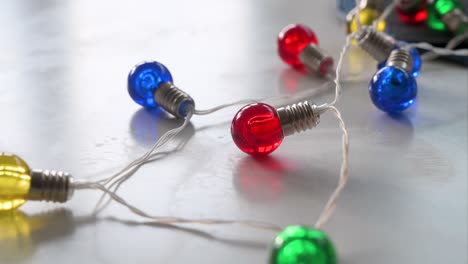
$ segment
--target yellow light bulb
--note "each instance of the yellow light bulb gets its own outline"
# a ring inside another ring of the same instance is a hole
[[[375,20],[376,20],[380,17],[381,13],[378,11],[372,8],[367,7],[359,11],[359,20],[362,26],[371,26]],[[347,33],[349,34],[357,31],[358,27],[356,22],[355,15],[352,15],[347,17]],[[382,20],[378,22],[376,27],[377,31],[384,32],[386,28],[386,21]]]
[[[30,190],[31,182],[30,169],[26,162],[19,157],[15,155],[4,153],[0,153],[0,211],[15,209],[24,204],[27,199],[28,194]]]
[[[28,200],[57,202],[62,203],[70,199],[73,193],[72,182],[72,177],[66,172],[50,170],[31,170],[24,160],[14,154],[0,153],[0,212],[18,208]]]

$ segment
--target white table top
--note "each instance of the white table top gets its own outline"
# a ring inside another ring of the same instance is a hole
[[[0,21],[3,26],[0,35],[0,117],[1,123],[0,150],[19,154],[34,168],[69,170],[78,180],[107,176],[146,151],[160,135],[180,122],[146,112],[130,99],[126,90],[126,76],[133,65],[144,60],[159,60],[168,66],[178,86],[193,96],[200,110],[239,99],[292,94],[321,86],[322,80],[295,72],[283,64],[276,54],[276,34],[287,23],[300,22],[311,26],[317,33],[321,46],[336,58],[344,41],[344,25],[337,19],[334,1],[282,1],[278,0],[250,1],[181,1],[22,1],[10,0],[0,2]],[[375,64],[355,49],[344,64],[348,71],[364,70],[360,80],[346,81],[339,106],[351,133],[350,181],[339,202],[336,213],[324,228],[336,245],[342,264],[467,263],[467,99],[468,77],[466,68],[442,62],[425,63],[419,80],[418,102],[400,118],[392,118],[376,109],[369,100],[367,84]],[[212,218],[243,218],[267,221],[283,226],[294,224],[313,224],[336,184],[341,160],[341,135],[334,117],[329,113],[322,116],[320,125],[311,131],[287,137],[280,148],[265,161],[258,162],[239,151],[231,140],[229,123],[239,106],[209,116],[196,116],[178,140],[190,139],[184,149],[159,161],[146,165],[121,189],[120,194],[137,206],[157,215]],[[71,201],[63,205],[29,202],[10,220],[1,220],[3,227],[15,234],[0,241],[0,263],[266,263],[274,233],[233,226],[202,227],[194,225],[180,230],[141,224],[145,220],[135,216],[122,206],[112,203],[97,220],[88,218],[100,194],[96,191],[79,191]],[[332,92],[313,100],[320,103],[331,100]],[[206,231],[211,237],[195,231]]]

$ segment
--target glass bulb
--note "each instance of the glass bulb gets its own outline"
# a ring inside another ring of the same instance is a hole
[[[410,10],[405,10],[401,9],[398,5],[396,8],[397,13],[401,21],[408,24],[418,24],[423,22],[427,20],[428,14],[426,8],[426,2],[427,1],[423,0],[418,3],[417,2],[415,7]]]
[[[318,41],[316,36],[314,32],[308,27],[303,25],[297,24],[293,24],[287,26],[281,30],[278,36],[277,42],[278,46],[278,53],[282,60],[286,63],[294,67],[302,70],[304,67],[302,63],[299,59],[299,55],[305,47],[311,44],[318,45]]]
[[[446,31],[447,27],[442,20],[442,16],[448,13],[457,8],[461,10],[465,10],[464,9],[463,5],[459,2],[455,0],[435,0],[428,5],[427,9],[428,15],[427,20],[427,24],[431,29],[439,31]]]
[[[324,232],[311,228],[303,226],[288,226],[280,233],[276,237],[274,241],[273,248],[270,258],[270,264],[336,264],[337,262],[336,252],[333,244]]]
[[[154,94],[157,89],[162,83],[169,82],[173,82],[173,80],[170,71],[162,64],[153,60],[152,62],[144,62],[133,67],[128,76],[128,91],[132,99],[137,103],[145,107],[149,108],[153,108],[157,106],[157,105],[154,99]]]
[[[403,69],[395,66],[386,66],[381,69],[375,74],[371,80],[369,88],[369,93],[372,100],[376,107],[387,113],[397,113],[401,112],[409,107],[413,104],[417,94],[417,85],[413,76]]]
[[[372,8],[367,7],[359,11],[359,20],[362,26],[371,26],[375,20],[379,18],[381,14],[380,12]],[[354,15],[352,15],[347,17],[347,33],[349,34],[357,31],[358,27]],[[377,31],[382,32],[384,32],[386,28],[386,23],[383,19],[377,23],[377,28],[376,26]],[[352,42],[355,43],[355,41]]]
[[[26,162],[19,157],[15,155],[4,153],[0,153],[0,211],[15,209],[25,203],[30,189],[31,182],[30,169]]]
[[[422,64],[421,56],[416,48],[411,48],[410,50],[410,54],[412,57],[413,64],[411,72],[412,76],[416,78],[419,76]],[[387,61],[385,60],[377,65],[377,69],[381,69],[386,66]],[[397,47],[394,49],[398,49],[400,47]],[[406,43],[402,42],[403,45],[406,45],[404,44]]]
[[[284,138],[281,124],[275,108],[269,105],[261,103],[255,103],[246,106],[239,110],[232,121],[231,132],[233,140],[240,149],[246,153],[254,155],[266,155],[278,148]]]

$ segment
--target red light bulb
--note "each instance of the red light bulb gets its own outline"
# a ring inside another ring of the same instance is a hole
[[[270,153],[279,147],[284,137],[281,123],[275,108],[267,104],[261,103],[255,103],[246,106],[239,110],[232,121],[231,130],[232,137],[235,143],[240,149],[246,153],[254,155],[265,155]]]
[[[239,110],[232,121],[231,132],[233,140],[238,147],[243,151],[248,154],[259,156],[269,154],[278,148],[284,137],[313,128],[319,123],[320,114],[327,109],[328,105],[317,106],[306,101],[278,108],[275,108],[267,104],[261,103],[256,103],[248,105]]]
[[[426,10],[426,0],[401,0],[399,5],[396,8],[397,13],[401,21],[408,24],[417,24],[426,21],[428,14]]]
[[[329,56],[323,50],[318,47],[318,41],[313,31],[309,28],[303,25],[298,25],[294,24],[286,27],[278,34],[278,52],[283,61],[300,71],[307,69],[312,72],[318,73],[323,76],[327,75],[333,67],[333,59]]]
[[[300,69],[304,69],[304,65],[302,63],[299,58],[299,54],[304,50],[304,48],[311,44],[318,45],[318,41],[316,35],[311,29],[306,26],[298,24],[289,25],[282,29],[278,35],[278,51],[279,55],[284,62],[296,68]]]

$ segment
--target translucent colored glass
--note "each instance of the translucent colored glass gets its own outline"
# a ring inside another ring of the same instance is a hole
[[[427,24],[431,29],[439,31],[446,31],[447,28],[440,18],[444,15],[456,8],[464,10],[463,6],[460,2],[453,0],[435,0],[434,2],[428,5],[427,10],[428,13]]]
[[[282,60],[286,63],[294,67],[299,69],[303,69],[304,67],[299,59],[299,55],[303,49],[312,43],[313,44],[318,45],[318,41],[315,34],[309,27],[302,25],[296,24],[292,24],[287,26],[281,30],[278,36],[277,42],[278,46],[278,53]]]
[[[130,72],[128,76],[128,91],[132,99],[137,103],[145,107],[152,108],[157,106],[154,99],[154,94],[157,89],[162,83],[169,82],[173,82],[173,80],[170,71],[162,64],[153,60],[152,62],[144,62],[135,66]]]
[[[458,1],[452,0],[435,0],[433,4],[434,7],[437,13],[441,16],[442,16],[448,13],[454,9],[460,7],[461,5]]]
[[[15,209],[25,203],[30,189],[31,178],[30,173],[30,169],[26,163],[19,157],[15,155],[3,153],[0,153],[0,211]]]
[[[361,24],[361,25],[365,25],[369,26],[372,25],[375,20],[379,18],[381,13],[378,11],[374,9],[370,8],[365,8],[359,11],[359,20]],[[358,31],[358,27],[355,19],[354,16],[349,16],[347,19],[347,34]],[[386,28],[386,23],[384,20],[380,20],[377,24],[377,30],[381,32],[384,32]]]
[[[246,153],[254,155],[265,155],[270,153],[279,147],[284,137],[281,124],[275,108],[269,105],[261,103],[254,103],[246,106],[239,110],[232,121],[231,132],[233,140],[238,147]]]
[[[405,70],[398,67],[387,66],[381,69],[375,74],[371,80],[369,88],[369,92],[371,99],[376,107],[387,113],[399,113],[411,106],[414,102],[417,95],[417,85],[415,80],[412,75],[408,74]]]
[[[324,232],[311,228],[303,226],[288,226],[280,233],[276,237],[273,245],[273,249],[270,258],[270,264],[336,264],[337,262],[336,252],[333,244]]]
[[[419,2],[419,4],[415,10],[411,10],[407,11],[401,9],[397,6],[396,10],[399,17],[402,22],[409,24],[416,24],[424,22],[427,19],[428,15],[426,8],[426,1],[424,0]]]

